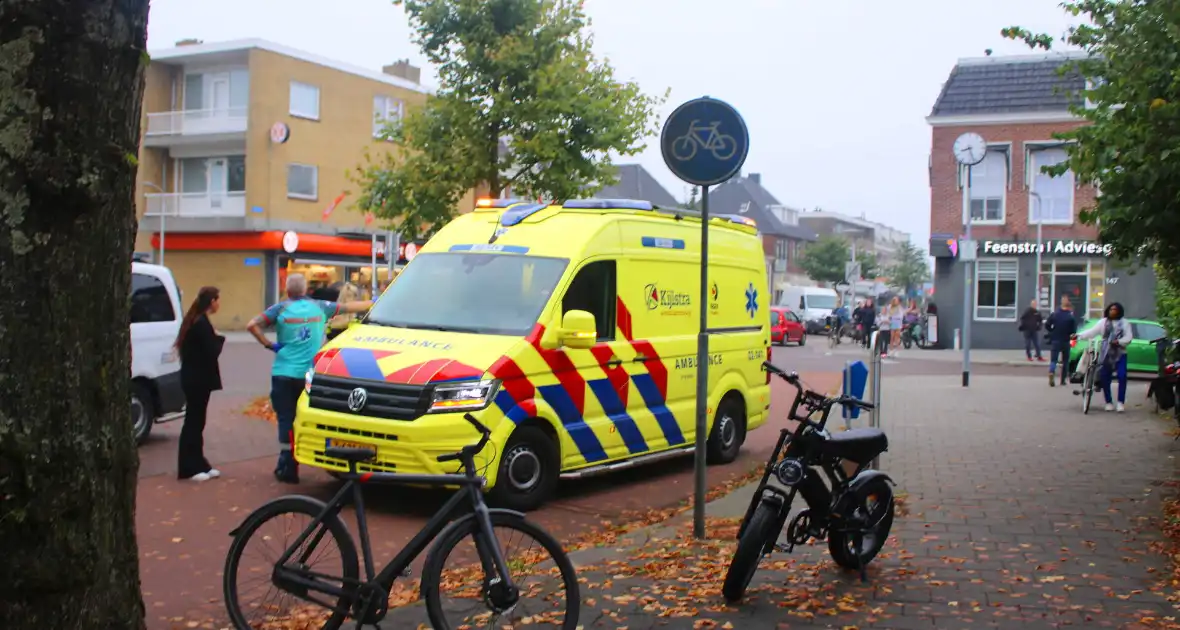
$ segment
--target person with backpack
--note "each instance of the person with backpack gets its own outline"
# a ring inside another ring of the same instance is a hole
[[[1028,309],[1021,315],[1018,330],[1023,333],[1027,360],[1033,362],[1033,350],[1035,347],[1036,361],[1044,362],[1041,350],[1039,336],[1044,322],[1043,317],[1037,307],[1037,302],[1034,298],[1030,304]]]
[[[313,368],[312,361],[323,344],[329,319],[343,313],[364,313],[372,307],[372,301],[365,301],[344,303],[313,300],[307,296],[307,280],[303,274],[291,274],[286,281],[287,299],[273,305],[249,322],[247,329],[258,342],[276,354],[272,369],[271,405],[277,417],[280,451],[274,475],[277,480],[284,483],[298,483],[298,466],[292,454],[293,428],[298,400],[304,389],[306,373]],[[276,341],[270,341],[263,332],[268,326],[275,329]]]
[[[1068,296],[1063,295],[1059,309],[1052,313],[1044,325],[1049,334],[1050,355],[1049,364],[1049,383],[1051,387],[1055,386],[1056,370],[1059,360],[1062,367],[1060,382],[1064,386],[1069,370],[1070,341],[1077,330],[1077,323],[1072,310],[1071,302]]]

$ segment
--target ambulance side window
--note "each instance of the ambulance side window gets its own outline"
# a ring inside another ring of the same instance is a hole
[[[599,341],[610,341],[614,339],[615,333],[616,301],[616,264],[613,260],[593,262],[583,267],[576,275],[562,301],[562,316],[572,310],[582,310],[591,313],[595,317]]]

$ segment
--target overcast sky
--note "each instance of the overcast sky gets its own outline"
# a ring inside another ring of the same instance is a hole
[[[924,120],[957,58],[983,55],[988,47],[996,54],[1029,54],[1028,47],[1001,39],[999,29],[1014,24],[1059,35],[1071,23],[1054,0],[908,0],[904,2],[764,0],[586,0],[598,53],[609,58],[620,78],[635,80],[650,94],[672,89],[660,120],[682,101],[705,95],[727,100],[745,116],[752,139],[744,172],[761,172],[763,184],[786,205],[862,215],[910,232],[915,243],[924,246],[929,232],[928,162],[931,131]],[[374,69],[403,57],[423,66],[423,58],[410,41],[410,30],[403,11],[384,0],[152,0],[148,48],[159,50],[190,36],[207,42],[256,37]],[[675,197],[685,198],[687,189],[663,164],[655,137],[641,155],[621,161],[640,161]]]

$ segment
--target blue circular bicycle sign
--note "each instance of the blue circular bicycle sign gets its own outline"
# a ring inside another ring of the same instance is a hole
[[[707,96],[689,101],[679,106],[665,122],[661,135],[661,150],[666,165],[678,177],[688,183],[700,186],[710,186],[722,183],[738,174],[747,157],[749,142],[748,130],[742,116],[727,103]]]

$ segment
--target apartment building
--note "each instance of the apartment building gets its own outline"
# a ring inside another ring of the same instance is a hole
[[[1023,343],[1016,326],[1020,314],[1034,299],[1044,312],[1069,296],[1079,319],[1100,317],[1107,302],[1121,301],[1129,317],[1154,318],[1154,277],[1151,268],[1120,268],[1097,238],[1097,228],[1080,223],[1079,212],[1093,203],[1095,192],[1091,186],[1075,180],[1071,172],[1054,178],[1042,172],[1042,167],[1062,163],[1067,157],[1064,144],[1053,136],[1085,123],[1069,111],[1070,105],[1084,105],[1085,79],[1075,73],[1059,74],[1061,67],[1070,63],[1070,54],[1035,55],[962,59],[954,67],[927,119],[932,128],[932,150],[930,158],[931,216],[930,254],[935,257],[934,295],[939,311],[939,338],[950,340],[963,324],[965,292],[969,297],[973,348],[1019,348]],[[989,144],[984,161],[968,170],[959,166],[952,153],[953,141],[967,131],[980,134]],[[966,252],[965,223],[972,224],[973,251]],[[1136,336],[1149,336],[1152,331],[1143,330]]]
[[[218,329],[241,329],[256,314],[280,299],[287,273],[305,273],[314,287],[347,280],[367,287],[371,281],[372,235],[378,233],[379,280],[384,280],[388,258],[401,255],[384,251],[386,232],[351,206],[359,192],[346,175],[362,162],[365,150],[376,153],[390,146],[378,137],[386,122],[396,122],[411,108],[423,106],[431,91],[420,84],[420,71],[403,60],[374,72],[259,39],[218,43],[178,42],[177,47],[152,52],[146,79],[135,204],[140,227],[135,250],[171,268],[185,296],[194,296],[201,285],[216,285],[222,290],[221,310],[213,319]],[[469,195],[458,210],[472,209],[475,200]]]
[[[832,235],[842,237],[855,246],[858,252],[868,251],[876,255],[879,269],[884,269],[896,262],[897,252],[903,242],[909,241],[910,234],[883,224],[865,219],[864,215],[857,217],[836,212],[818,209],[814,211],[801,213],[798,218],[800,222],[821,236]]]

